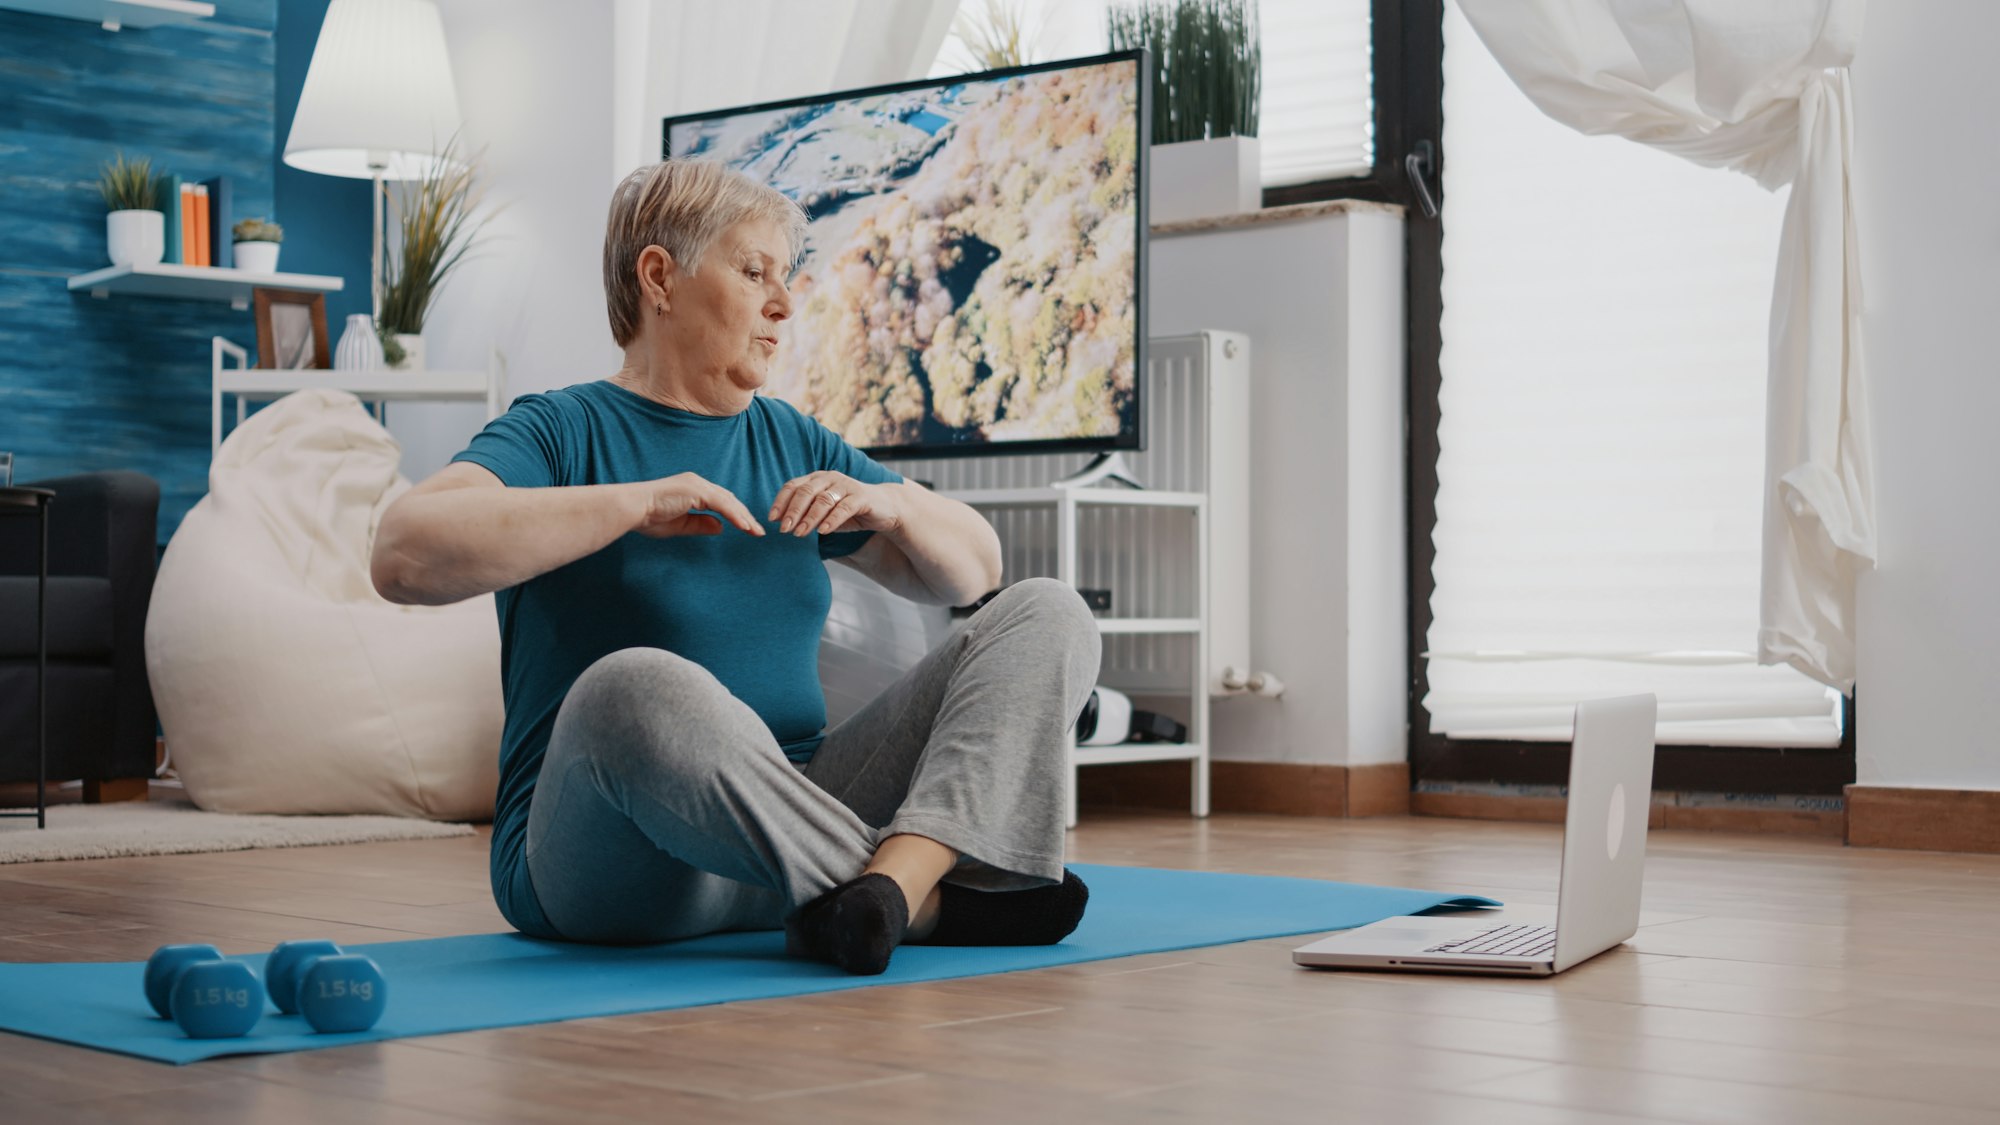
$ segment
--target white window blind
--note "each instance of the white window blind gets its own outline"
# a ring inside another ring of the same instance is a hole
[[[1784,193],[1766,193],[1744,175],[1705,168],[1624,138],[1584,136],[1546,117],[1513,85],[1450,1],[1445,19],[1443,305],[1434,617],[1427,641],[1431,730],[1451,737],[1568,740],[1572,705],[1585,698],[1652,691],[1660,697],[1660,743],[1723,745],[1837,745],[1839,696],[1787,666],[1756,666],[1766,338]]]
[[[1374,157],[1370,0],[1260,0],[1262,87],[1260,106],[1260,154],[1262,181],[1268,188],[1371,173]]]
[[[1370,0],[1262,0],[1257,6],[1261,28],[1260,160],[1263,185],[1281,186],[1369,174],[1374,158]],[[1031,63],[1100,54],[1108,50],[1104,0],[1023,0],[1016,5],[1024,14],[1032,48]],[[963,72],[972,66],[956,29],[948,36],[929,75],[935,78]],[[959,11],[980,18],[987,0],[964,0]]]

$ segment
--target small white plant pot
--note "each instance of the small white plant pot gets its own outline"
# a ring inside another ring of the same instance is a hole
[[[238,241],[233,243],[233,267],[250,273],[271,274],[276,272],[280,243],[266,241]]]
[[[108,255],[115,266],[158,264],[164,255],[164,213],[148,209],[128,209],[109,212],[106,217]]]
[[[1149,225],[1254,212],[1260,209],[1262,196],[1259,141],[1254,137],[1234,136],[1151,146],[1148,187]]]
[[[392,365],[393,369],[408,371],[425,371],[424,337],[419,333],[396,333],[394,338],[404,351],[404,358],[402,362]]]

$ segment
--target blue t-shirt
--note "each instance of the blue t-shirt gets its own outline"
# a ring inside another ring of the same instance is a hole
[[[736,416],[708,416],[665,406],[607,380],[520,396],[452,459],[484,466],[511,488],[637,483],[690,471],[731,492],[767,530],[760,539],[726,520],[720,535],[651,538],[632,531],[590,555],[497,593],[505,719],[489,868],[496,900],[507,920],[528,933],[550,931],[529,879],[524,854],[527,813],[557,712],[574,681],[597,659],[626,647],[647,646],[669,650],[704,667],[762,718],[789,759],[807,761],[824,737],[825,703],[816,667],[819,641],[831,601],[831,584],[821,561],[858,551],[873,531],[793,536],[764,519],[783,484],[815,471],[833,470],[870,484],[904,480],[783,400],[759,394]]]

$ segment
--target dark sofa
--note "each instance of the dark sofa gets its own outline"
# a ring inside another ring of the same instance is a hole
[[[143,797],[155,767],[156,718],[145,661],[145,620],[156,568],[159,483],[142,473],[110,470],[17,484],[56,491],[49,508],[47,730],[50,780],[84,779],[86,799]],[[26,513],[0,517],[0,782],[32,781],[36,775],[36,602],[39,541],[35,516]]]

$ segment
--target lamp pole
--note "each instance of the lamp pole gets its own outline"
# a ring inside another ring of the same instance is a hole
[[[371,322],[379,335],[381,328],[381,302],[383,297],[382,264],[384,236],[383,211],[382,207],[384,176],[387,167],[388,153],[370,150],[367,159],[372,178],[371,209],[372,213],[371,260]]]

